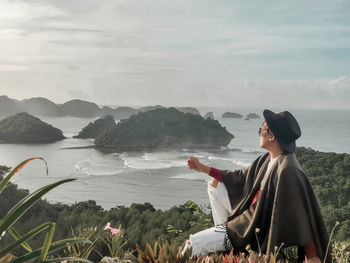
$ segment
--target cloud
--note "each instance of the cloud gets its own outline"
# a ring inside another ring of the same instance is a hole
[[[350,98],[350,79],[345,76],[336,79],[328,80],[323,79],[301,80],[252,80],[246,79],[244,83],[244,89],[252,96],[259,97],[263,100],[268,101],[279,107],[286,107],[284,106],[293,107],[320,107],[321,104],[334,107],[338,101],[338,107],[343,107],[348,108],[348,102]]]
[[[343,76],[333,80],[321,84],[320,87],[324,89],[333,97],[335,97],[339,99],[348,100],[350,99],[350,78],[346,77],[347,76]]]
[[[149,0],[37,0],[31,1],[17,0],[0,2],[0,75],[4,92],[22,96],[31,92],[21,90],[25,86],[38,93],[49,94],[53,97],[64,98],[71,96],[80,96],[85,99],[89,96],[98,103],[110,100],[109,104],[116,102],[152,104],[156,103],[206,105],[258,105],[265,94],[272,104],[293,103],[286,98],[293,98],[299,107],[310,105],[310,101],[327,106],[329,101],[343,100],[348,97],[347,78],[334,83],[328,83],[342,76],[348,76],[350,64],[350,23],[347,19],[350,7],[346,2],[319,0],[284,2],[275,0],[267,2],[255,1],[249,3],[224,0],[214,2],[210,0],[181,0],[177,1]]]

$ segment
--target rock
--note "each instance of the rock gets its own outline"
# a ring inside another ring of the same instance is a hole
[[[214,117],[213,112],[207,112],[204,117],[204,119],[208,119],[209,118],[214,119]]]
[[[260,116],[254,113],[249,113],[246,117],[246,119],[249,119],[247,120],[252,119],[259,119],[260,117]]]
[[[64,139],[62,131],[42,121],[38,118],[23,112],[8,117],[0,121],[0,140],[4,142],[15,143],[45,143],[52,142]]]
[[[200,115],[200,113],[196,108],[190,107],[178,107],[177,110],[184,113],[190,113],[196,115]]]
[[[74,99],[76,100],[71,100],[61,105],[60,104],[60,109],[67,115],[76,117],[85,118],[91,118],[98,117],[100,114],[100,109],[97,104],[81,100]]]
[[[228,145],[234,136],[227,131],[218,121],[210,119],[205,120],[201,115],[186,114],[174,108],[161,108],[152,111],[142,112],[132,116],[126,120],[122,120],[113,128],[104,133],[95,139],[95,143],[98,148],[105,149],[111,149],[115,151],[136,151],[151,150],[171,148],[218,148]]]
[[[30,114],[38,116],[59,117],[63,116],[64,114],[60,108],[53,102],[45,98],[39,97],[35,98],[25,99],[19,102],[19,107],[21,110],[21,112],[26,112]]]
[[[101,263],[121,263],[122,261],[117,257],[114,258],[110,257],[106,257],[106,256],[102,258]]]
[[[241,114],[229,112],[225,112],[222,116],[224,118],[242,118],[243,116]]]
[[[87,126],[83,128],[77,136],[73,136],[73,138],[95,138],[97,137],[107,130],[112,128],[116,125],[115,121],[113,117],[109,115],[106,116],[88,124]]]

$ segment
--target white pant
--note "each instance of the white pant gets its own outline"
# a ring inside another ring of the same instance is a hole
[[[199,232],[190,236],[190,245],[192,248],[192,256],[195,256],[207,254],[211,252],[221,251],[225,250],[224,238],[225,236],[225,228],[223,225],[227,220],[227,218],[231,211],[231,206],[226,187],[223,183],[219,182],[217,188],[213,187],[208,181],[208,194],[211,206],[215,227],[210,228]]]

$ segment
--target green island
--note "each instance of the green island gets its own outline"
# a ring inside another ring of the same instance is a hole
[[[260,117],[260,116],[254,113],[249,113],[246,117],[246,118],[251,119],[259,119]]]
[[[227,131],[218,121],[211,119],[204,119],[202,116],[189,113],[184,113],[174,108],[159,108],[157,109],[139,113],[125,120],[121,120],[116,126],[111,129],[106,131],[95,139],[95,144],[98,148],[105,149],[111,149],[117,151],[149,151],[158,149],[177,148],[218,148],[228,145],[234,136]]]
[[[24,112],[23,112],[8,117],[0,121],[0,141],[8,143],[46,143],[58,141],[64,139],[62,131],[42,121],[38,118]]]
[[[222,114],[222,117],[225,118],[242,118],[243,116],[243,115],[236,113],[230,112],[226,112]]]
[[[114,227],[118,227],[122,231],[114,245],[119,248],[116,255],[120,258],[131,258],[133,262],[150,262],[144,256],[150,254],[150,243],[153,251],[153,244],[160,249],[168,249],[170,254],[175,257],[179,247],[189,235],[212,226],[213,222],[209,212],[203,212],[203,209],[190,200],[183,205],[176,206],[164,211],[154,208],[151,203],[133,204],[129,207],[119,205],[107,211],[91,200],[68,205],[60,203],[52,204],[42,199],[33,207],[14,225],[18,233],[25,233],[35,226],[47,221],[56,222],[55,240],[71,237],[91,239],[95,248],[87,256],[93,262],[99,262],[103,256],[107,256],[111,253],[102,234],[106,232],[104,228],[108,221]],[[311,183],[318,197],[323,215],[329,232],[340,222],[332,237],[334,262],[348,262],[350,249],[350,155],[345,153],[341,154],[320,152],[307,148],[297,148],[296,154],[300,163]],[[0,218],[4,218],[5,214],[20,200],[28,194],[27,190],[18,189],[16,185],[9,183],[0,196]],[[28,242],[33,248],[40,247],[45,236],[42,234],[37,236]],[[13,238],[5,234],[0,243],[0,248],[12,242]],[[72,250],[68,249],[61,251],[59,255],[63,257],[68,255],[72,256]],[[225,262],[221,256],[212,255],[213,262]],[[4,175],[10,171],[8,167],[0,166],[0,174]],[[265,262],[257,259],[257,255],[252,252],[249,256],[257,262]],[[24,249],[19,247],[12,254],[22,254]],[[82,251],[86,245],[82,245],[78,250]],[[181,262],[174,259],[168,262]],[[158,259],[162,256],[157,251]],[[243,262],[238,260],[233,262]]]
[[[106,117],[100,118],[98,119],[93,122],[91,122],[85,127],[81,130],[77,136],[73,136],[73,138],[95,138],[97,137],[107,130],[108,130],[116,126],[115,120],[114,120],[113,116],[109,115],[104,116]]]

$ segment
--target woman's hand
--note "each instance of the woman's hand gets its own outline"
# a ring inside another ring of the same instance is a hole
[[[195,170],[199,172],[204,172],[204,165],[200,163],[198,159],[195,157],[189,157],[187,161],[187,167],[188,165],[189,169],[191,169]]]

